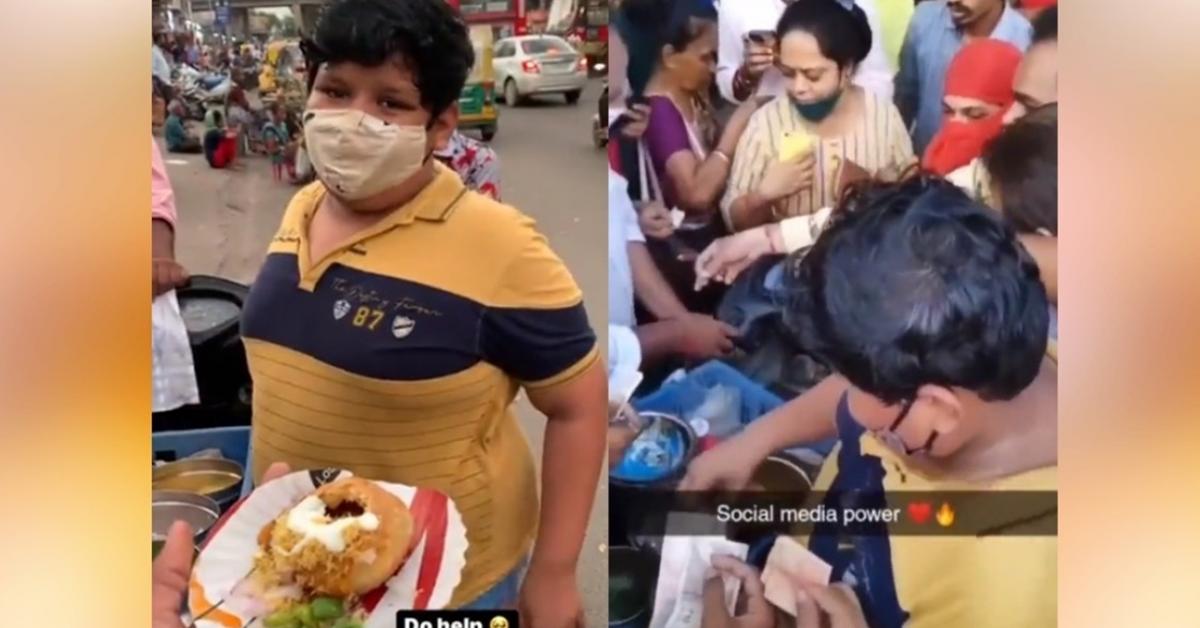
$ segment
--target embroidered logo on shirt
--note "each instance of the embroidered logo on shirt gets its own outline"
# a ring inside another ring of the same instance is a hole
[[[392,326],[392,334],[398,339],[402,339],[411,334],[415,326],[415,320],[406,317],[398,315],[393,319]]]
[[[335,302],[333,312],[335,320],[340,320],[348,314],[351,308],[351,304],[345,299],[342,299]]]

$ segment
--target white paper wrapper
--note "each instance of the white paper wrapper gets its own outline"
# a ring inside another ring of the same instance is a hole
[[[200,403],[198,388],[189,338],[175,291],[171,291],[153,299],[152,307],[152,411],[159,412],[173,410],[182,406]]]
[[[366,628],[394,628],[396,611],[410,609],[440,609],[447,606],[455,587],[459,584],[468,544],[464,522],[452,500],[438,492],[399,484],[376,482],[379,486],[401,499],[413,512],[415,549],[396,574],[386,583],[381,597],[365,622]],[[353,475],[343,469],[295,472],[259,487],[211,533],[194,566],[190,583],[188,605],[191,616],[197,616],[227,596],[250,573],[258,547],[257,536],[265,525],[315,491],[318,486]],[[256,612],[234,596],[195,624],[197,628],[262,628],[261,619],[255,619]],[[430,506],[414,508],[414,500]]]
[[[717,536],[665,536],[663,540],[662,558],[650,628],[698,628],[702,623],[703,593],[705,576],[714,555],[728,555],[744,561],[748,552],[748,546]],[[740,587],[740,581],[723,576],[726,606],[732,616]],[[696,517],[708,520],[710,516],[687,513],[670,513],[666,529],[673,528],[673,520]]]

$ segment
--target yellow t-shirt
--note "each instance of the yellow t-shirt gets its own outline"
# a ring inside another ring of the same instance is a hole
[[[868,540],[867,545],[880,555],[869,555],[872,549],[862,548],[857,564],[857,577],[870,580],[873,628],[1039,628],[1057,625],[1057,537],[986,534],[977,536],[925,536],[889,534],[884,538]],[[865,432],[857,439],[861,456],[855,459],[882,471],[883,492],[973,491],[973,502],[954,504],[961,516],[969,511],[984,512],[984,529],[1044,526],[1056,520],[1056,510],[1046,508],[1046,500],[1033,500],[1022,513],[1008,501],[1001,505],[978,492],[1001,491],[1054,492],[1057,488],[1057,467],[1044,468],[1009,477],[984,486],[959,482],[934,482],[907,468],[903,460],[878,442],[874,436]],[[829,455],[815,483],[815,491],[829,490],[840,470],[838,461],[844,445],[840,444]]]
[[[599,358],[576,282],[528,216],[465,188],[455,173],[439,164],[435,180],[406,206],[347,241],[322,260],[309,260],[308,225],[325,191],[319,181],[299,191],[289,205],[244,308],[243,332],[253,384],[253,475],[258,479],[272,461],[286,461],[294,468],[338,467],[368,478],[434,488],[450,495],[464,519],[469,543],[462,580],[451,600],[454,607],[471,601],[497,583],[529,552],[538,519],[536,472],[530,449],[510,406],[519,387],[551,386],[576,377]]]

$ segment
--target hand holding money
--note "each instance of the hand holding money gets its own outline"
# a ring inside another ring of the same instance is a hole
[[[798,616],[798,609],[806,596],[803,587],[808,585],[823,586],[828,585],[832,574],[832,567],[819,557],[790,537],[781,536],[776,541],[767,559],[762,578],[765,598],[772,604],[792,616]]]
[[[757,569],[731,556],[721,556],[713,555],[712,566],[717,575],[705,581],[703,616],[701,628],[772,628],[776,625],[774,611],[767,602]],[[740,582],[744,605],[744,612],[735,617],[731,615],[726,605],[725,592],[722,576],[735,578]]]

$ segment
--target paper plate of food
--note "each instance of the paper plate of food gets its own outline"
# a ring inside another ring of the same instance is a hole
[[[394,628],[396,611],[445,608],[461,578],[467,546],[466,530],[457,508],[445,494],[434,490],[362,479],[345,470],[298,471],[265,484],[232,509],[210,534],[194,565],[189,586],[188,609],[198,628]]]

